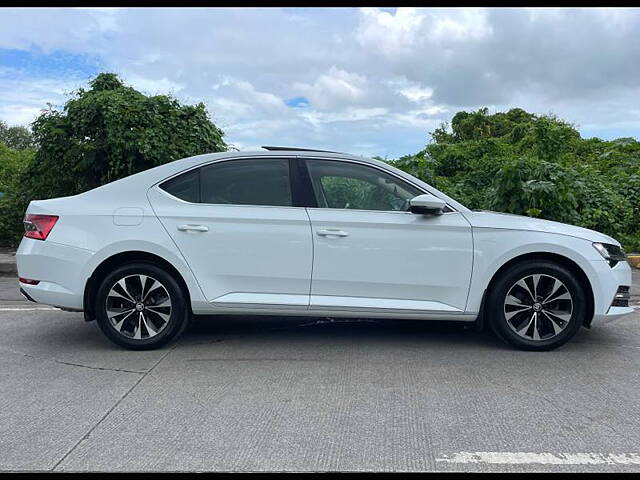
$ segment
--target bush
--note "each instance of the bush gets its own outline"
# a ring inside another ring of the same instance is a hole
[[[23,232],[22,221],[24,214],[24,205],[29,202],[24,198],[24,194],[20,188],[20,179],[23,173],[29,166],[34,156],[35,152],[31,150],[25,150],[19,151],[11,149],[0,142],[0,191],[2,195],[0,199],[0,245],[8,246],[15,245],[19,242]]]
[[[598,138],[582,139],[574,127],[554,116],[537,116],[518,108],[490,115],[486,108],[473,112],[459,112],[453,117],[450,129],[446,123],[431,133],[431,142],[418,154],[389,162],[433,185],[472,209],[487,209],[565,222],[600,231],[616,238],[630,251],[640,248],[640,142],[630,137],[606,142]]]

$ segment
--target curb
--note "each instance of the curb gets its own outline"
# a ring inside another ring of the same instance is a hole
[[[13,275],[17,274],[17,270],[15,258],[15,254],[9,253],[0,253],[0,275]]]

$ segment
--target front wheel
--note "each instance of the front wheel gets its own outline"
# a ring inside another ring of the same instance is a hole
[[[138,263],[119,267],[104,278],[97,292],[95,305],[98,325],[107,337],[115,343],[128,349],[143,350],[157,348],[178,337],[186,327],[188,311],[182,290],[174,277],[156,265],[145,263]]]
[[[516,347],[525,350],[552,350],[569,341],[577,332],[583,323],[586,313],[586,296],[582,286],[574,274],[564,266],[548,261],[528,261],[512,266],[499,277],[488,295],[489,323],[499,338]]]

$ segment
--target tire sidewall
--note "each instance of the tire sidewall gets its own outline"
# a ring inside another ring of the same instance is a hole
[[[186,307],[185,297],[180,286],[174,277],[161,268],[153,264],[143,263],[136,263],[117,268],[103,279],[97,291],[95,307],[97,322],[101,330],[112,342],[129,349],[144,350],[157,348],[177,338],[182,332],[186,326],[188,309]],[[148,275],[160,282],[167,290],[171,299],[171,314],[168,325],[157,335],[148,339],[135,340],[124,336],[115,330],[107,316],[106,307],[106,298],[113,285],[122,278],[137,274]]]
[[[577,332],[583,323],[586,315],[586,296],[583,288],[576,276],[563,266],[547,261],[530,261],[516,265],[505,272],[497,281],[489,294],[489,302],[490,324],[495,333],[503,340],[519,348],[527,350],[550,350],[556,348],[570,340]],[[518,280],[532,274],[541,274],[553,276],[562,282],[569,291],[572,297],[572,316],[564,330],[556,336],[546,340],[529,340],[519,336],[508,325],[504,312],[504,303],[507,293]]]

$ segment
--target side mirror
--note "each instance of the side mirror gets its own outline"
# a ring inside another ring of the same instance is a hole
[[[418,214],[422,214],[441,215],[446,205],[446,202],[430,194],[425,194],[414,197],[409,203],[409,209],[411,213]]]

